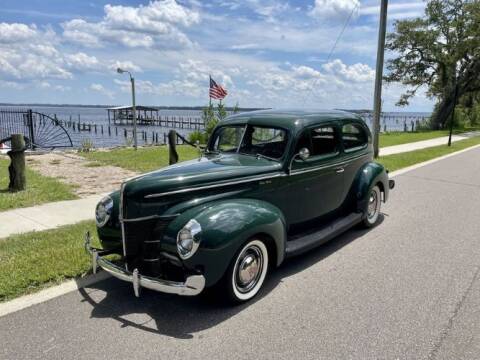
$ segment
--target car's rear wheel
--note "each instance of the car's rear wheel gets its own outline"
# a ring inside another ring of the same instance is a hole
[[[368,197],[365,207],[363,225],[368,228],[375,226],[378,222],[380,217],[381,201],[381,192],[379,186],[375,185],[370,191]]]
[[[264,242],[259,239],[251,239],[244,245],[236,255],[226,272],[224,280],[224,284],[230,299],[234,302],[238,303],[250,300],[256,295],[262,286],[266,277],[269,263],[269,257],[267,248]]]

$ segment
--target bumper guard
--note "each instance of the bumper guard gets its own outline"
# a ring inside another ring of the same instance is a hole
[[[142,287],[161,292],[186,296],[192,296],[197,295],[205,288],[205,279],[203,275],[192,275],[188,277],[185,282],[177,282],[144,276],[139,273],[138,269],[135,269],[131,272],[103,258],[102,255],[108,255],[108,251],[91,247],[91,237],[89,232],[85,233],[85,249],[92,257],[92,265],[94,275],[99,267],[118,279],[132,283],[135,296],[140,297],[140,290]]]

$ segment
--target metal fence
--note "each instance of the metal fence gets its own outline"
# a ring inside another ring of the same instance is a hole
[[[9,143],[9,139],[12,134],[23,134],[25,138],[27,146],[32,149],[36,149],[41,148],[45,149],[66,148],[73,146],[69,133],[67,131],[58,120],[47,115],[30,110],[0,109],[0,143]]]

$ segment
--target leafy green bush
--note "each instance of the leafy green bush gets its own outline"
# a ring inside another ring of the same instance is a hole
[[[206,133],[204,133],[198,130],[195,130],[195,131],[189,134],[188,136],[188,140],[193,143],[196,143],[197,140],[200,144],[206,144],[207,140],[207,136]]]

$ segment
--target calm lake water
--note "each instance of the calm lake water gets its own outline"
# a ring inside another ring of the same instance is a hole
[[[75,131],[72,126],[66,128],[69,134],[75,147],[80,147],[83,142],[88,138],[93,143],[95,147],[110,147],[126,145],[130,145],[133,141],[132,134],[132,126],[122,125],[115,126],[111,124],[109,133],[108,128],[109,127],[106,107],[44,106],[0,106],[0,109],[28,109],[51,116],[63,121],[63,123],[76,123]],[[382,114],[381,123],[381,127],[382,131],[403,131],[406,126],[410,130],[413,123],[416,129],[416,125],[423,122],[432,114],[420,112],[386,112]],[[164,139],[164,134],[168,133],[170,126],[137,126],[138,145],[156,143],[158,138],[158,143],[163,143]],[[170,117],[182,118],[186,120],[199,121],[201,117],[201,110],[182,110],[160,109],[159,114],[161,118]],[[96,134],[92,125],[91,131],[78,131],[78,122],[85,124],[98,125]],[[371,128],[372,124],[372,118],[371,114],[365,114],[361,115],[369,127]],[[176,128],[177,132],[183,136],[187,136],[193,129],[180,128]],[[100,132],[103,125],[103,134]],[[128,133],[125,138],[125,131]]]

